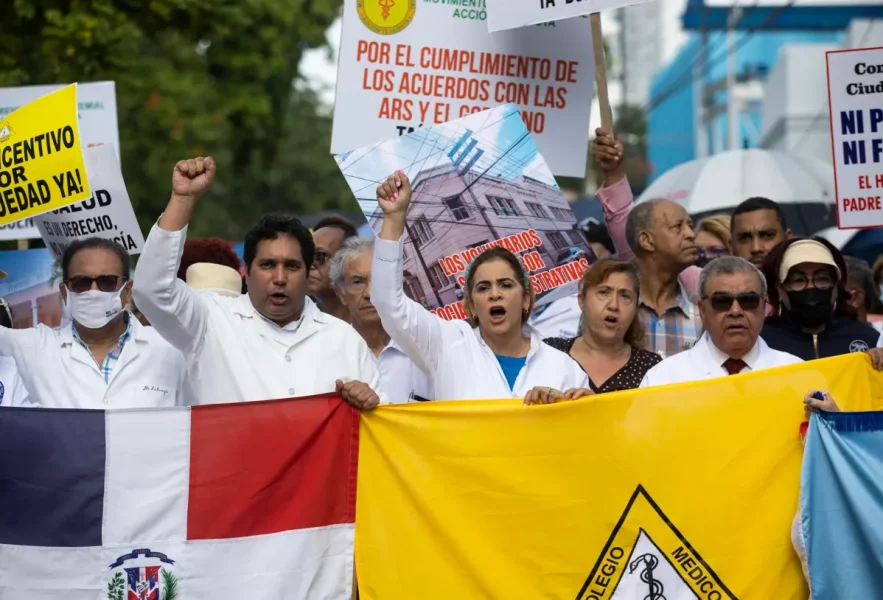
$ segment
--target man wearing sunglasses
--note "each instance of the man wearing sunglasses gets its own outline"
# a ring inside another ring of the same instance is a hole
[[[106,409],[156,407],[186,404],[184,393],[184,373],[182,356],[150,328],[144,327],[124,308],[131,298],[130,259],[127,251],[117,243],[103,238],[86,238],[70,243],[61,259],[62,281],[59,291],[72,319],[72,324],[53,329],[41,324],[29,329],[0,329],[0,354],[14,358],[33,402],[50,408]]]
[[[204,404],[268,400],[338,392],[344,400],[361,409],[371,409],[380,402],[378,372],[366,343],[349,324],[324,313],[307,296],[307,280],[316,250],[309,230],[296,218],[285,215],[266,215],[246,233],[244,243],[247,294],[234,298],[194,290],[176,276],[189,222],[197,201],[211,187],[215,174],[214,159],[201,157],[177,162],[172,174],[172,194],[165,212],[150,232],[137,267],[134,291],[135,301],[157,331],[186,357],[189,383],[197,403]]]
[[[699,281],[700,304],[699,309],[705,332],[693,348],[666,359],[648,371],[639,387],[647,387],[714,378],[802,362],[797,356],[771,349],[759,336],[764,322],[764,301],[767,291],[765,278],[753,264],[741,257],[723,257],[712,260],[702,271]]]
[[[348,308],[339,300],[331,281],[330,268],[332,258],[340,249],[346,240],[357,236],[357,230],[354,224],[344,218],[337,215],[330,215],[321,219],[315,224],[312,235],[315,249],[312,265],[309,272],[308,289],[310,296],[316,301],[321,311],[347,322],[351,321]]]

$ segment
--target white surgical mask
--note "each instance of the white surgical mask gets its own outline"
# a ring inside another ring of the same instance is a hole
[[[106,325],[114,318],[122,312],[121,290],[114,292],[105,292],[98,290],[91,290],[81,293],[74,293],[67,289],[67,300],[66,304],[73,320],[88,329],[97,329]]]

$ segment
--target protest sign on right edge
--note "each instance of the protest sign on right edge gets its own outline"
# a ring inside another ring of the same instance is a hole
[[[588,19],[573,19],[489,35],[484,6],[465,2],[435,2],[427,0],[345,0],[331,147],[334,155],[509,103],[518,105],[526,124],[554,175],[584,177],[594,76],[591,34]]]
[[[837,208],[838,227],[844,229],[883,227],[883,114],[883,48],[870,48],[826,52],[831,134]]]
[[[87,237],[101,237],[118,243],[132,254],[139,254],[143,248],[144,240],[128,195],[114,145],[107,144],[86,149],[84,153],[93,195],[88,199],[33,218],[44,241],[55,259],[61,259],[66,247],[74,240]]]
[[[413,194],[407,218],[404,246],[404,286],[410,297],[446,320],[466,318],[461,304],[466,266],[484,249],[502,245],[518,255],[528,272],[538,297],[559,287],[576,283],[595,258],[581,231],[577,228],[574,215],[514,105],[506,105],[440,125],[426,127],[413,133],[336,156],[338,164],[374,231],[379,232],[383,218],[376,201],[376,187],[398,169],[404,170],[411,180]]]
[[[77,88],[74,84],[37,100],[17,110],[0,122],[0,225],[36,215],[88,198],[91,194],[80,141],[77,112]]]
[[[654,0],[493,0],[487,0],[488,30],[494,32],[523,27],[553,21],[570,18],[622,7],[649,2]]]
[[[77,97],[80,134],[85,148],[91,144],[113,144],[119,154],[120,147],[115,88],[115,83],[111,81],[102,82],[77,83]],[[23,106],[54,91],[62,89],[66,85],[42,85],[0,88],[0,119]],[[40,234],[30,217],[0,226],[0,240],[23,240],[40,238]]]

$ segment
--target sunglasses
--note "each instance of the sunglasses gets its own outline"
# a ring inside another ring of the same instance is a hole
[[[329,257],[328,253],[320,251],[314,252],[313,262],[313,266],[318,267],[323,266],[327,261]]]
[[[63,282],[72,293],[83,293],[92,289],[93,282],[97,284],[97,288],[103,292],[115,292],[120,281],[127,281],[126,277],[114,275],[101,275],[97,277],[75,276]]]
[[[716,293],[710,296],[704,298],[710,300],[711,307],[718,312],[724,312],[729,310],[732,306],[734,301],[738,301],[739,305],[743,310],[750,311],[757,309],[760,305],[763,299],[759,293],[752,292],[736,294]]]

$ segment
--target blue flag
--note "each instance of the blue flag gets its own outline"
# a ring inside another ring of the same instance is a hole
[[[812,600],[883,598],[883,412],[851,412],[825,413],[813,414],[807,437],[801,479],[801,528],[805,542]]]

